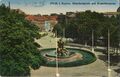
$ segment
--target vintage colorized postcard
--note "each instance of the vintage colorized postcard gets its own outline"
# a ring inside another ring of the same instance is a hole
[[[120,0],[0,0],[0,77],[38,77],[120,77]]]

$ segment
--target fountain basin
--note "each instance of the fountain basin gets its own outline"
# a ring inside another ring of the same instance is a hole
[[[67,56],[62,56],[64,57],[60,56],[62,57],[57,57],[55,53],[56,49],[57,48],[50,48],[48,49],[43,49],[42,48],[41,53],[46,60],[47,60],[46,64],[43,65],[45,66],[52,67],[56,67],[56,61],[58,61],[58,66],[61,67],[71,67],[85,65],[92,63],[95,61],[96,61],[96,57],[95,54],[92,53],[92,52],[80,49],[72,48],[66,48],[66,50],[70,52],[71,53],[73,53],[71,55]]]

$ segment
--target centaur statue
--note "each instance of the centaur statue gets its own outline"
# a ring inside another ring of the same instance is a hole
[[[57,43],[57,47],[58,45],[57,50],[57,55],[59,56],[63,56],[67,54],[69,52],[65,49],[64,48],[64,43],[61,38]]]

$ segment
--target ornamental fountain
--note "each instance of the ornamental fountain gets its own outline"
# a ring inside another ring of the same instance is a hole
[[[60,67],[71,67],[85,65],[92,63],[95,61],[96,61],[96,57],[94,53],[90,51],[85,50],[78,48],[66,48],[64,47],[64,43],[62,39],[58,39],[60,40],[56,41],[57,43],[57,47],[55,48],[51,48],[41,49],[41,53],[46,60],[47,61],[45,65],[44,63],[44,66],[52,67],[56,67],[56,62],[57,64],[57,66]]]

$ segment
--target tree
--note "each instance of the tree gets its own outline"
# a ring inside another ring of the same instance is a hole
[[[108,29],[110,29],[111,39],[111,46],[114,47],[120,47],[118,46],[119,44],[119,37],[120,39],[119,34],[119,15],[116,17],[112,16],[112,17],[103,16],[105,15],[102,13],[92,12],[88,10],[88,11],[83,12],[75,13],[76,16],[71,18],[67,18],[67,20],[64,15],[62,16],[60,16],[60,20],[58,20],[58,23],[54,28],[55,31],[56,29],[59,30],[59,34],[61,32],[62,34],[62,30],[60,30],[64,27],[66,29],[66,33],[65,33],[67,37],[67,38],[71,38],[76,39],[77,43],[85,44],[86,43],[90,45],[91,45],[91,34],[93,30],[94,32],[94,34],[95,38],[94,36],[95,45],[98,45],[107,46],[107,39]],[[65,26],[65,21],[66,19],[68,23],[67,22]],[[102,36],[102,40],[101,38]]]
[[[25,19],[25,16],[16,12],[12,10],[8,10],[10,9],[5,6],[6,5],[1,5],[0,8],[0,75],[3,76],[30,76],[30,68],[37,69],[44,63],[45,63],[45,61],[39,51],[37,46],[36,45],[34,40],[38,38],[39,38],[39,28],[35,25]]]

